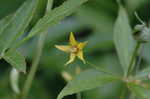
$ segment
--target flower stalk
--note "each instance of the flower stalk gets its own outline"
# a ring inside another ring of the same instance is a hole
[[[127,73],[126,77],[127,76],[128,76],[132,73],[135,66],[135,63],[134,65],[136,58],[136,57],[138,53],[139,49],[141,45],[140,41],[139,43],[138,41],[137,43],[132,56],[131,59],[130,64],[129,62],[129,67]]]

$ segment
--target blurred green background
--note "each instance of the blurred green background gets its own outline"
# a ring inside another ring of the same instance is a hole
[[[74,76],[75,68],[79,66],[83,70],[93,68],[86,64],[84,64],[79,60],[77,60],[72,64],[67,67],[63,66],[69,58],[66,54],[58,50],[53,46],[56,44],[67,44],[68,38],[70,32],[74,32],[76,37],[78,41],[88,41],[88,44],[84,50],[85,59],[95,64],[99,67],[102,67],[120,75],[122,74],[122,70],[118,61],[117,55],[115,49],[113,41],[113,27],[118,11],[118,6],[115,0],[88,0],[90,1],[76,11],[77,12],[66,18],[60,23],[54,27],[49,28],[48,35],[45,44],[42,57],[41,58],[40,63],[33,85],[31,89],[30,94],[28,99],[55,99],[61,90],[67,83],[64,79],[61,74],[62,71],[66,71]],[[120,91],[123,87],[120,82],[114,82],[116,83],[111,83],[101,88],[98,88],[83,92],[82,93],[82,99],[118,99],[120,95]],[[124,0],[123,3],[128,11],[131,23],[131,27],[139,23],[136,19],[134,15],[134,11],[137,11],[139,15],[144,21],[148,23],[150,18],[150,12],[146,9],[150,9],[150,0]],[[9,78],[9,74],[12,67],[3,60],[0,60],[0,99],[11,99],[13,92],[10,86]],[[17,10],[25,0],[0,0],[0,19],[12,13]],[[19,49],[23,54],[26,58],[28,70],[30,69],[31,63],[34,57],[35,53],[38,36],[32,39]],[[47,0],[40,0],[39,6],[37,12],[34,17],[28,29],[31,29],[38,19],[43,16]],[[142,63],[142,66],[147,66],[150,62],[150,52],[149,54],[150,46],[147,44],[145,44]],[[53,8],[54,8],[62,4],[66,0],[54,0]],[[27,75],[22,74],[20,81],[20,87],[22,87],[24,81]],[[76,99],[75,95],[71,95],[73,96],[68,96],[63,99]]]

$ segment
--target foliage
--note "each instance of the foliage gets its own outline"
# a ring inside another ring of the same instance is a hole
[[[149,42],[145,43],[134,40],[134,26],[142,23],[135,17],[134,13],[136,10],[138,14],[147,25],[149,31],[149,15],[146,10],[150,8],[149,6],[150,2],[149,0],[121,0],[103,0],[12,0],[1,0],[0,5],[0,60],[1,69],[0,74],[0,99],[35,99],[33,98],[41,99],[76,99],[120,99],[149,99],[150,87],[150,77],[149,70],[150,56],[149,51],[150,47]],[[85,64],[78,60],[76,60],[66,67],[65,65],[68,56],[65,53],[61,52],[54,47],[55,44],[63,45],[68,42],[69,32],[74,32],[77,39],[77,41],[89,41],[84,49]],[[141,30],[135,33],[142,33]],[[146,31],[148,35],[150,33]],[[11,78],[9,80],[9,74]],[[15,70],[15,72],[11,71]]]

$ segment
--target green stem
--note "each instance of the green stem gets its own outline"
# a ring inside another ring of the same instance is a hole
[[[31,71],[30,71],[26,81],[21,95],[21,99],[26,99],[26,97],[27,97],[32,84],[32,82],[34,78],[35,74],[37,70],[41,55],[42,55],[42,51],[44,46],[45,39],[48,32],[49,31],[44,31],[46,32],[41,33],[39,39],[37,47],[37,50],[36,55],[31,67]],[[47,9],[46,14],[47,12],[47,11],[51,11],[52,6],[53,2],[53,0],[48,0],[47,7]],[[23,39],[23,41],[19,44],[22,44],[27,40],[30,38],[27,38]],[[16,46],[17,47],[20,45]]]
[[[135,49],[131,58],[131,59],[128,70],[127,75],[128,77],[132,72],[133,71],[135,64],[134,66],[135,59],[137,55],[139,49],[141,45],[141,43],[139,41],[136,45]]]
[[[137,61],[135,73],[136,75],[137,73],[138,72],[140,68],[140,64],[142,60],[142,54],[144,49],[144,45],[141,45],[141,47],[138,60]]]
[[[126,86],[125,85],[124,83],[121,93],[121,94],[119,99],[126,99],[126,94],[128,90]]]
[[[22,93],[22,99],[26,99],[26,97],[27,97],[32,84],[32,82],[34,78],[35,74],[37,70],[38,65],[40,60],[41,54],[42,56],[42,51],[45,39],[47,32],[45,32],[41,34],[39,38],[37,49],[36,55],[34,60],[32,64],[31,71],[30,71],[24,86]]]
[[[108,71],[103,68],[97,67],[97,66],[93,64],[88,61],[86,61],[86,63],[98,70],[104,73],[111,75],[113,75],[119,78],[119,79],[123,79],[117,75],[112,73]]]

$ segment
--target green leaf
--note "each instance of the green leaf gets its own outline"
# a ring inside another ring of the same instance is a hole
[[[24,33],[24,31],[29,24],[31,20],[35,10],[38,3],[38,0],[27,0],[17,11],[13,16],[6,28],[3,31],[3,33],[0,33],[0,53],[4,52],[12,43],[15,40]]]
[[[39,21],[33,29],[32,29],[30,33],[25,39],[26,40],[30,39],[30,38],[39,33],[41,33],[46,30],[49,29],[47,28],[53,26],[57,24],[63,19],[71,14],[79,7],[88,0],[67,0],[66,2],[61,5],[61,6],[54,9],[54,10],[47,12],[47,14],[41,19]]]
[[[19,71],[22,72],[24,72],[25,74],[26,70],[26,64],[24,56],[23,56],[16,50],[10,50],[4,54],[3,58],[15,68]]]
[[[89,70],[88,70],[81,73],[66,85],[66,87],[62,90],[57,99],[62,99],[64,96],[69,95],[83,91],[91,89],[102,86],[105,84],[115,81],[119,80],[117,79],[119,78],[103,73],[102,73],[96,70],[91,70],[93,69]]]
[[[150,79],[149,77],[150,73],[150,67],[148,67],[146,68],[141,71],[137,73],[136,78],[142,80],[146,80]]]
[[[136,95],[138,99],[149,99],[150,97],[150,89],[145,88],[139,85],[137,85],[133,83],[129,83],[128,85],[130,90],[132,91],[134,95]]]
[[[127,73],[130,61],[131,61],[132,54],[134,51],[135,43],[132,37],[132,32],[131,28],[129,24],[129,20],[125,9],[122,7],[121,8],[120,6],[119,15],[116,21],[114,29],[114,40],[118,55],[119,56],[120,62],[125,74]]]
[[[7,27],[9,23],[12,18],[12,15],[9,15],[0,20],[0,34],[1,34],[3,30]]]

